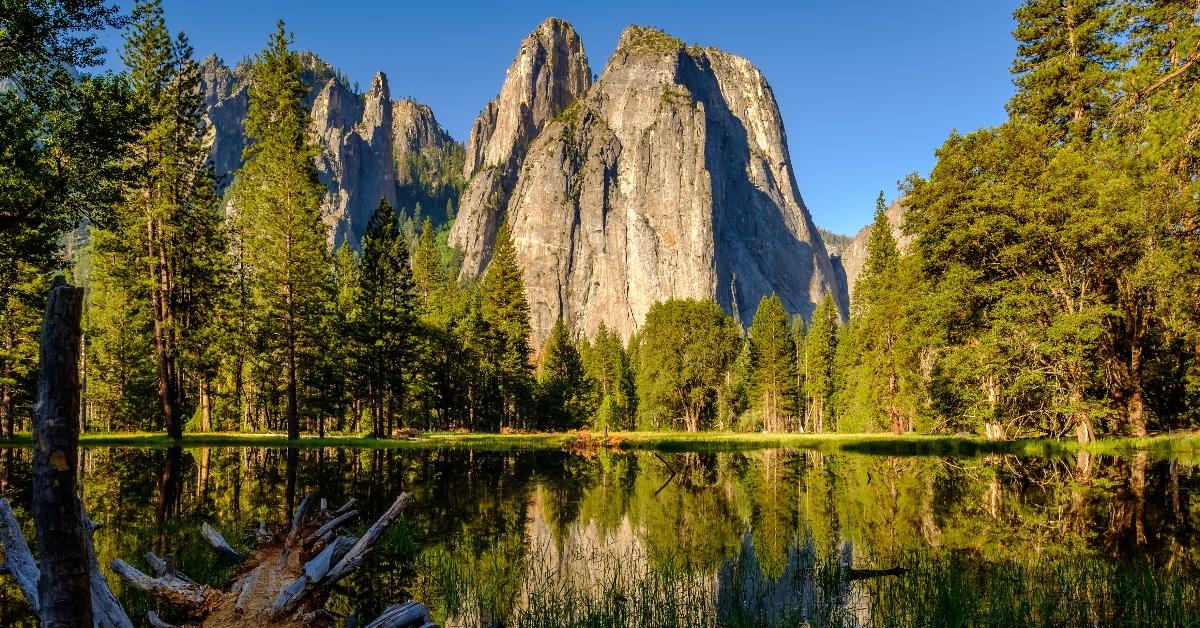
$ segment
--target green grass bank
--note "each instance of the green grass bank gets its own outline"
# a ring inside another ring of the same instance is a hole
[[[825,434],[728,433],[724,432],[611,432],[607,433],[582,432],[513,434],[430,432],[407,438],[378,438],[355,434],[331,435],[325,437],[305,436],[296,441],[288,441],[286,435],[269,433],[189,433],[177,442],[160,433],[89,433],[81,436],[81,445],[92,447],[165,447],[176,445],[187,447],[285,447],[428,448],[447,447],[504,450],[520,449],[569,450],[604,448],[634,450],[677,451],[732,451],[774,448],[809,449],[832,453],[836,452],[899,456],[914,455],[967,456],[990,454],[1007,454],[1027,456],[1060,456],[1074,454],[1083,449],[1092,453],[1114,455],[1144,451],[1159,455],[1185,455],[1200,452],[1200,432],[1174,433],[1137,438],[1105,439],[1081,447],[1076,441],[1065,439],[1029,439],[1006,441],[989,441],[981,437],[957,435]],[[31,436],[25,432],[10,439],[0,439],[0,446],[32,446]]]

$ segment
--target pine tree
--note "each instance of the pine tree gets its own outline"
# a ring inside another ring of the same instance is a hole
[[[1121,60],[1120,49],[1113,39],[1116,31],[1114,0],[1027,0],[1013,13],[1017,23],[1014,35],[1018,42],[1017,56],[1012,67],[1018,91],[1009,103],[1009,110],[1015,116],[1054,128],[1059,139],[1069,136],[1084,140],[1090,137],[1093,128],[1106,113],[1116,70]]]
[[[635,394],[633,376],[628,357],[619,335],[609,329],[602,321],[591,343],[584,342],[581,347],[581,353],[588,378],[595,384],[598,404],[595,429],[628,429],[632,427],[632,420],[635,408]]]
[[[445,294],[447,281],[431,220],[427,217],[423,223],[417,246],[413,254],[413,276],[423,317],[431,317],[442,309],[442,300]]]
[[[846,431],[874,431],[885,427],[898,434],[912,421],[905,421],[900,409],[899,400],[902,372],[908,365],[902,363],[899,345],[903,333],[903,289],[900,278],[900,257],[881,191],[877,200],[875,216],[868,241],[868,256],[855,287],[850,321],[839,349],[839,361],[843,368],[844,385],[839,392],[839,428]]]
[[[805,388],[807,396],[806,420],[810,431],[819,433],[826,429],[826,420],[831,414],[831,403],[835,390],[835,374],[834,366],[837,349],[839,316],[831,295],[826,293],[812,315],[812,323],[807,333],[805,345]]]
[[[324,189],[318,179],[313,160],[318,152],[307,137],[308,116],[303,105],[306,89],[300,79],[301,65],[299,56],[288,48],[290,39],[281,20],[267,47],[256,58],[245,130],[248,141],[243,156],[243,167],[239,170],[231,190],[231,203],[238,215],[247,265],[250,269],[257,333],[268,342],[269,361],[279,366],[284,378],[285,419],[290,440],[299,437],[298,376],[319,345],[316,337],[331,300],[330,260],[319,209]]]
[[[349,400],[349,411],[351,415],[351,431],[358,432],[360,413],[358,409],[362,399],[368,398],[359,368],[365,361],[365,348],[359,340],[359,330],[363,323],[361,309],[364,299],[361,293],[362,286],[360,262],[349,243],[342,243],[334,256],[334,272],[336,323],[334,334],[337,343],[341,345],[337,352],[339,371],[346,375],[336,384],[343,397]],[[339,416],[339,431],[345,429],[344,414]]]
[[[504,425],[515,426],[525,417],[531,393],[532,376],[529,345],[530,330],[529,307],[525,292],[522,272],[517,262],[509,228],[506,223],[501,225],[496,237],[493,255],[481,285],[483,297],[483,315],[495,337],[487,357],[496,365],[502,398],[502,420]]]
[[[0,12],[0,94],[0,414],[5,432],[12,432],[23,413],[17,407],[32,403],[36,390],[38,331],[51,276],[66,266],[59,242],[62,235],[86,220],[105,220],[120,202],[123,185],[128,179],[126,151],[140,120],[124,76],[110,73],[97,76],[81,73],[102,63],[105,51],[95,34],[107,28],[121,28],[127,21],[117,6],[98,0],[78,0],[65,7],[64,2],[8,2]]]
[[[580,428],[595,410],[593,382],[587,377],[579,351],[560,317],[553,327],[543,352],[539,372],[539,384],[540,410],[536,427],[543,430],[559,431]]]
[[[761,298],[750,329],[749,347],[752,355],[752,384],[751,407],[760,415],[765,431],[786,431],[794,413],[793,407],[795,376],[794,347],[788,325],[788,317],[781,300],[775,294]]]
[[[416,301],[415,288],[406,242],[398,228],[395,212],[385,199],[381,201],[368,224],[363,240],[358,293],[360,297],[358,339],[362,345],[368,397],[373,417],[373,435],[390,435],[399,415],[405,411],[407,381],[413,375],[405,370],[413,355],[416,333]]]
[[[181,35],[172,42],[158,0],[136,4],[133,23],[126,35],[125,62],[135,101],[144,118],[129,156],[136,177],[127,188],[124,202],[115,212],[106,229],[93,229],[94,263],[100,267],[97,278],[122,282],[105,289],[110,295],[122,290],[136,303],[144,303],[133,313],[146,315],[153,338],[159,404],[168,435],[176,439],[182,434],[184,418],[200,407],[203,425],[211,425],[210,389],[217,359],[211,348],[216,323],[213,315],[225,288],[227,276],[227,241],[217,203],[204,135],[203,100],[200,90],[200,72],[186,39]],[[112,330],[113,334],[131,333],[127,330]],[[188,382],[196,384],[190,392]]]

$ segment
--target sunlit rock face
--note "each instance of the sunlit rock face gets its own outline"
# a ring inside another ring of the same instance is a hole
[[[530,300],[534,342],[540,345],[559,316],[577,333],[592,335],[601,323],[627,337],[636,331],[652,304],[672,298],[712,298],[748,326],[762,297],[777,293],[790,313],[808,316],[825,293],[840,295],[829,257],[796,187],[778,107],[766,79],[748,60],[716,49],[690,47],[659,31],[635,26],[626,29],[602,76],[583,96],[548,123],[529,147],[505,210]],[[466,259],[486,259],[492,224],[457,224]]]
[[[522,162],[529,145],[543,128],[591,86],[592,74],[581,39],[570,24],[556,17],[543,22],[523,40],[497,97],[486,105],[473,124],[466,146],[464,177],[469,181],[462,197],[458,217],[450,236],[450,242],[464,252],[463,270],[464,277],[481,273],[488,263],[496,233],[521,170]]]
[[[306,104],[310,106],[310,134],[320,149],[316,164],[319,176],[326,189],[322,212],[334,248],[345,242],[357,247],[371,215],[383,199],[396,207],[398,167],[408,154],[430,147],[440,147],[453,142],[437,122],[430,108],[410,100],[392,100],[387,78],[383,73],[377,74],[366,91],[361,93],[333,68],[314,56],[304,55],[303,80],[310,90]],[[211,158],[220,183],[225,187],[240,166],[244,144],[244,122],[248,107],[248,87],[253,77],[249,65],[231,69],[211,55],[202,62],[202,90],[205,96]]]
[[[832,262],[835,273],[838,277],[838,290],[847,304],[853,295],[855,285],[868,256],[868,247],[873,225],[862,228],[846,245],[826,244],[826,248]],[[885,211],[899,250],[903,253],[910,252],[913,238],[903,233],[901,229],[906,209],[901,199],[892,203]]]

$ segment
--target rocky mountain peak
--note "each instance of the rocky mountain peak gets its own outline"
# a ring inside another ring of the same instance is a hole
[[[310,130],[320,150],[316,163],[319,176],[326,189],[322,218],[330,230],[331,244],[336,247],[345,242],[356,247],[372,214],[382,198],[397,207],[399,195],[398,168],[409,153],[454,143],[437,122],[430,108],[410,100],[392,101],[388,78],[382,71],[374,76],[366,92],[358,93],[343,74],[314,54],[302,53],[302,79],[309,88]],[[205,95],[212,154],[215,170],[225,186],[240,165],[244,139],[244,120],[248,110],[247,90],[252,78],[249,68],[230,69],[213,56],[202,61],[202,89]]]
[[[715,49],[684,45],[679,39],[650,27],[627,27],[602,76],[581,97],[547,123],[526,151],[513,189],[504,208],[525,275],[535,342],[540,343],[560,316],[577,332],[591,335],[601,323],[627,337],[637,330],[652,304],[672,298],[712,298],[748,325],[762,296],[778,294],[790,312],[807,316],[824,293],[837,293],[837,277],[796,186],[780,114],[771,89],[762,73],[744,58]],[[454,227],[475,230],[461,239],[466,259],[485,259],[491,236],[478,222]]]
[[[464,274],[473,275],[482,271],[490,258],[492,243],[529,145],[545,125],[590,88],[592,74],[581,39],[570,24],[558,18],[550,18],[543,22],[523,39],[497,97],[486,105],[473,124],[466,147],[464,175],[469,181],[461,202],[458,219],[451,234],[451,242],[468,253],[462,266]]]

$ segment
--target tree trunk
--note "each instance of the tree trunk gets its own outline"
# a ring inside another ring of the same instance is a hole
[[[150,218],[147,222],[147,253],[150,258],[151,308],[154,336],[159,395],[164,414],[166,432],[169,438],[176,439],[182,437],[182,410],[178,401],[177,391],[179,384],[175,377],[174,359],[167,334],[168,305],[167,300],[168,289],[166,271],[162,267],[160,252],[156,252],[157,231],[154,220]]]
[[[9,386],[6,384],[0,387],[0,408],[4,413],[4,422],[0,429],[4,429],[4,435],[8,438],[12,438],[14,427],[12,403],[12,392]]]
[[[201,415],[201,431],[208,432],[212,431],[213,427],[212,422],[212,401],[207,380],[202,378],[199,387],[199,396]]]
[[[39,381],[39,394],[35,415],[35,443],[33,461],[33,510],[38,532],[37,539],[40,556],[40,575],[38,590],[43,625],[91,627],[93,623],[86,534],[77,493],[79,382],[78,362],[80,345],[83,289],[69,286],[61,276],[55,278],[50,291],[41,333]]]
[[[287,399],[286,420],[288,440],[295,440],[299,438],[299,428],[297,410],[295,338],[295,324],[291,314],[289,313],[287,336],[287,351],[285,371],[286,381],[286,393]]]

